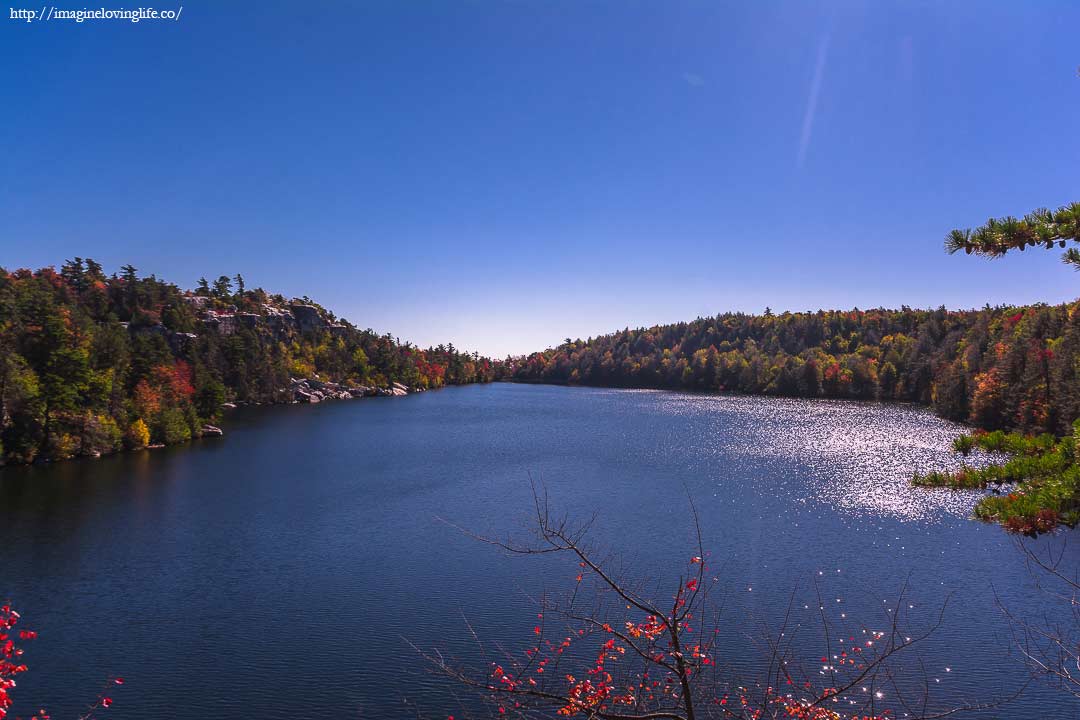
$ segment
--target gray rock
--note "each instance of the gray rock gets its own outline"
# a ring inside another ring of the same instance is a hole
[[[211,298],[204,296],[188,295],[181,297],[183,301],[200,309],[204,308],[210,304]]]
[[[317,308],[311,305],[300,303],[294,303],[288,306],[295,319],[297,326],[301,332],[306,332],[316,330],[321,330],[327,326],[327,322],[320,314]]]
[[[323,398],[322,394],[317,391],[311,391],[298,386],[294,391],[294,398],[298,401],[304,403],[316,403],[321,402]]]

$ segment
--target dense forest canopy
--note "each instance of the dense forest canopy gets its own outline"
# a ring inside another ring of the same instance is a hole
[[[201,282],[195,292],[187,292],[154,276],[140,278],[134,266],[108,277],[96,261],[77,258],[56,269],[0,271],[0,461],[19,462],[108,453],[120,448],[179,442],[199,434],[205,423],[215,421],[225,401],[278,402],[290,399],[290,378],[315,378],[358,386],[385,386],[394,382],[419,389],[493,380],[495,365],[486,358],[458,351],[451,345],[422,349],[375,332],[356,328],[306,298],[290,301],[259,289],[248,289],[240,275]]]
[[[753,315],[729,313],[682,323],[626,330],[582,341],[572,341],[513,361],[509,371],[515,380],[623,387],[662,388],[811,397],[894,400],[931,404],[940,415],[988,429],[1014,428],[1029,432],[1068,433],[1080,412],[1080,302],[1055,306],[991,307],[971,311],[884,309]]]

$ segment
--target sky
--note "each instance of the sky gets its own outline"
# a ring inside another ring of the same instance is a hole
[[[1080,275],[1060,262],[1059,251],[1032,250],[996,261],[943,253],[948,230],[1080,199],[1080,2],[638,2],[630,1],[184,2],[176,21],[27,21],[0,16],[0,267],[56,267],[71,256],[94,257],[110,272],[127,263],[189,288],[202,276],[242,273],[247,283],[289,296],[308,295],[351,322],[425,346],[446,342],[494,356],[531,352],[574,338],[721,313],[908,306],[961,308],[1070,300],[1080,295]]]

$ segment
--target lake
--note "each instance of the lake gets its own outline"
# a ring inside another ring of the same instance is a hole
[[[75,718],[112,674],[125,677],[108,717],[286,718],[460,716],[467,703],[425,668],[407,641],[443,648],[467,662],[475,651],[465,620],[486,640],[526,648],[540,592],[571,587],[578,567],[568,560],[507,557],[450,525],[501,536],[522,528],[531,505],[530,476],[546,485],[554,503],[584,516],[598,512],[593,538],[627,557],[629,567],[655,577],[681,567],[693,547],[686,495],[696,502],[713,565],[721,569],[729,619],[720,659],[736,669],[753,670],[755,624],[777,627],[796,583],[798,599],[815,583],[834,611],[880,626],[906,578],[915,617],[931,623],[948,596],[944,627],[921,648],[938,707],[969,702],[1016,687],[1025,677],[994,594],[1012,611],[1030,618],[1045,607],[1011,538],[999,528],[968,519],[977,494],[909,488],[910,473],[958,465],[949,443],[963,428],[910,406],[497,384],[456,388],[398,398],[237,409],[224,420],[226,436],[166,449],[58,464],[0,469],[0,597],[11,599],[40,638],[26,645],[30,671],[19,678],[15,711],[26,715],[43,706],[56,718]],[[1019,706],[960,717],[1075,717],[1077,701],[1034,687]],[[812,622],[819,609],[796,604],[799,621]]]

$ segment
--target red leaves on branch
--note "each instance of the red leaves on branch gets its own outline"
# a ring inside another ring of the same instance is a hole
[[[14,677],[27,670],[27,666],[16,660],[24,653],[22,649],[16,646],[11,636],[20,616],[8,603],[0,607],[0,718],[5,718],[13,702],[9,692],[16,686]],[[17,634],[20,640],[28,640],[37,635],[28,631],[21,631]]]
[[[28,670],[27,665],[16,661],[25,651],[15,645],[12,635],[15,634],[20,641],[35,640],[38,636],[36,631],[22,629],[16,633],[14,629],[21,616],[8,603],[0,607],[0,720],[6,717],[13,704],[10,692],[16,685],[14,677]],[[90,720],[97,709],[110,707],[114,702],[110,697],[102,696],[79,720]],[[51,720],[45,709],[40,709],[30,720]],[[110,681],[110,684],[119,685],[125,684],[123,678],[118,677]]]

